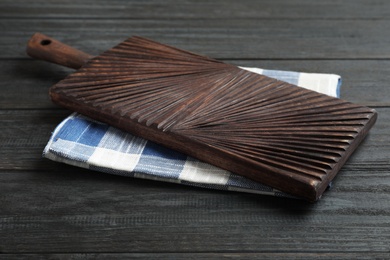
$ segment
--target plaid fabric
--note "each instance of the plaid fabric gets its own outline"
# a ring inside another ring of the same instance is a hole
[[[131,177],[178,183],[207,188],[245,192],[278,196],[293,197],[289,195],[262,184],[202,162],[193,158],[122,131],[110,126],[86,117],[77,113],[73,113],[56,128],[43,153],[44,157],[56,161],[76,166],[107,173]],[[331,96],[338,97],[341,83],[340,77],[336,75],[303,73],[284,71],[266,70],[255,68],[243,68],[253,72],[265,75],[303,87],[311,89]]]

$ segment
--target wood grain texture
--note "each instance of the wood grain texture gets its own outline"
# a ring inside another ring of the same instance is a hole
[[[283,0],[243,1],[225,0],[215,0],[211,2],[206,0],[196,1],[180,1],[170,0],[162,2],[160,1],[114,0],[109,2],[102,0],[90,0],[79,3],[65,0],[55,1],[48,1],[42,0],[30,2],[26,2],[21,0],[4,0],[0,2],[0,7],[4,12],[3,17],[8,18],[47,18],[56,19],[60,18],[75,19],[82,17],[86,19],[96,18],[101,19],[169,19],[175,18],[180,19],[230,19],[234,18],[247,19],[325,19],[376,19],[380,18],[384,19],[388,19],[390,15],[389,4],[386,0],[348,0],[341,2],[332,0],[322,1],[320,3],[304,0],[285,1]]]
[[[292,253],[269,253],[243,253],[230,252],[226,253],[193,253],[189,254],[183,253],[108,253],[66,254],[8,254],[0,255],[0,259],[12,260],[16,259],[16,260],[45,259],[81,259],[79,260],[88,259],[114,259],[112,260],[121,259],[196,259],[194,260],[201,259],[291,259]],[[346,253],[293,253],[294,257],[300,259],[327,259],[334,258],[338,259],[342,258],[351,259],[385,259],[389,255],[386,253],[360,252],[348,252]]]
[[[347,188],[356,185],[354,190],[343,190],[343,181],[339,182],[341,189],[329,192],[324,199],[315,204],[309,204],[301,201],[218,191],[196,189],[173,184],[164,185],[165,189],[156,182],[119,177],[74,168],[74,173],[70,170],[59,172],[2,172],[1,177],[6,196],[2,197],[1,235],[5,239],[1,249],[3,253],[17,252],[74,252],[146,252],[151,253],[156,251],[168,253],[177,252],[228,252],[234,250],[242,253],[265,252],[275,253],[280,252],[318,252],[318,241],[321,241],[321,251],[335,253],[364,251],[383,252],[389,249],[387,243],[389,228],[389,190],[378,190],[374,192],[372,187],[379,184],[370,180],[364,185],[369,190],[359,191],[359,180],[353,176],[349,178],[353,183],[348,183]],[[390,176],[382,176],[382,185],[390,186]]]
[[[357,59],[388,59],[390,55],[390,46],[387,42],[387,36],[384,32],[388,29],[388,20],[330,20],[319,19],[307,21],[303,20],[276,19],[272,20],[242,19],[195,19],[185,20],[179,19],[147,20],[141,19],[109,20],[94,19],[90,20],[78,19],[31,19],[27,24],[24,20],[14,19],[6,19],[1,21],[4,29],[0,46],[1,50],[0,58],[8,58],[13,57],[26,58],[25,51],[26,42],[33,33],[44,30],[44,33],[80,50],[88,50],[89,54],[96,55],[121,42],[132,35],[138,35],[191,51],[219,59]],[[223,38],[223,44],[220,43]]]
[[[389,223],[390,213],[389,205],[390,187],[389,90],[389,0],[324,1],[224,1],[222,7],[219,1],[114,1],[34,1],[0,0],[0,11],[2,34],[0,38],[0,137],[0,259],[191,259],[251,258],[272,259],[352,259],[387,259],[390,251]],[[48,87],[65,77],[70,71],[55,65],[29,60],[24,53],[27,40],[36,31],[45,32],[82,50],[89,50],[95,55],[122,41],[130,34],[141,35],[240,65],[277,69],[337,73],[343,77],[342,97],[356,103],[377,107],[380,116],[377,123],[363,143],[348,161],[336,178],[333,188],[315,205],[283,199],[210,190],[100,174],[41,159],[41,152],[51,131],[69,113],[50,104],[47,94]],[[269,40],[264,40],[260,33],[267,36]]]

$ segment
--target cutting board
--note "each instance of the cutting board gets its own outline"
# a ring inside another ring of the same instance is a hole
[[[50,98],[57,104],[136,135],[189,155],[203,161],[310,201],[318,200],[326,188],[374,124],[378,115],[375,110],[340,99],[334,98],[265,76],[259,75],[229,64],[140,37],[132,37],[95,57],[74,49],[42,34],[35,34],[28,43],[28,52],[30,56],[78,69],[50,88]]]

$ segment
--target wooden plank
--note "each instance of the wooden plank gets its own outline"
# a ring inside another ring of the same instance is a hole
[[[62,18],[73,19],[82,18],[127,19],[132,18],[155,19],[159,18],[170,19],[174,18],[187,19],[202,19],[206,18],[221,19],[243,18],[248,19],[321,19],[325,18],[330,19],[373,19],[377,18],[388,19],[390,12],[388,1],[382,0],[367,1],[363,0],[348,0],[343,2],[331,0],[324,0],[320,2],[306,1],[308,0],[284,1],[280,0],[252,1],[217,0],[211,1],[204,0],[198,1],[176,1],[172,0],[166,1],[136,1],[116,0],[107,2],[102,0],[95,1],[91,0],[81,2],[61,0],[59,1],[46,1],[42,0],[25,2],[20,0],[3,0],[0,4],[0,8],[3,18],[28,18],[32,19],[41,18]]]
[[[163,259],[186,258],[270,258],[275,259],[314,258],[387,258],[390,250],[389,223],[390,208],[389,135],[389,102],[387,86],[389,71],[388,25],[390,10],[388,0],[309,1],[305,0],[225,1],[135,1],[131,0],[43,1],[2,0],[0,4],[0,16],[3,33],[0,43],[1,92],[0,99],[0,221],[0,259],[63,258],[91,259],[154,258]],[[42,159],[41,152],[52,130],[69,112],[53,108],[47,97],[47,88],[69,72],[56,66],[27,60],[24,51],[27,38],[36,31],[44,32],[79,48],[96,54],[134,34],[142,35],[180,47],[243,65],[277,69],[337,73],[343,76],[342,97],[358,103],[380,107],[378,122],[362,145],[340,172],[332,189],[316,204],[260,196],[200,189],[171,184],[99,174]]]
[[[46,164],[41,157],[43,149],[56,125],[60,123],[70,112],[65,110],[52,111],[48,110],[29,111],[27,110],[1,110],[0,113],[1,128],[0,139],[0,145],[2,148],[0,151],[2,159],[0,169],[40,169],[48,167],[52,168],[50,164]]]
[[[390,176],[383,178],[387,190],[349,191],[330,191],[317,204],[309,204],[302,201],[236,193],[204,190],[171,184],[166,184],[86,172],[4,172],[0,174],[2,186],[0,228],[0,234],[3,239],[0,249],[2,253],[46,253],[66,252],[70,253],[97,252],[125,252],[129,253],[176,252],[198,253],[207,252],[239,252],[244,253],[259,252],[314,253],[319,251],[323,253],[364,252],[385,252],[389,251],[390,211],[390,188]],[[366,187],[370,187],[370,181],[366,181]]]
[[[317,60],[225,60],[225,62],[235,64],[239,66],[258,67],[273,69],[301,71],[316,73],[331,73],[341,75],[343,81],[341,89],[341,97],[346,100],[368,106],[390,106],[390,93],[387,89],[387,84],[390,80],[390,62],[387,60]],[[60,66],[49,64],[43,61],[23,60],[0,60],[0,78],[3,84],[0,99],[0,109],[38,109],[57,108],[49,99],[48,92],[49,87],[65,77],[74,70],[64,68]],[[15,91],[16,86],[20,91]]]
[[[26,58],[24,50],[28,39],[35,32],[40,31],[50,36],[89,53],[95,55],[121,42],[132,35],[139,35],[164,43],[216,58],[231,59],[388,59],[390,55],[390,46],[387,42],[388,36],[388,20],[309,20],[282,20],[231,19],[225,20],[201,19],[189,20],[175,19],[153,20],[105,20],[95,19],[91,20],[75,19],[35,19],[26,21],[21,19],[2,19],[3,29],[0,58]]]
[[[30,60],[0,60],[0,79],[2,83],[0,99],[0,109],[35,109],[56,108],[57,106],[53,105],[48,94],[49,87],[65,77],[72,72],[72,70],[59,66],[42,62]],[[18,88],[18,92],[14,90]]]
[[[255,259],[333,259],[386,259],[388,255],[388,252],[346,252],[342,253],[334,252],[318,252],[314,253],[296,252],[254,252],[248,253],[226,252],[218,252],[214,253],[138,253],[101,253],[71,254],[62,253],[50,254],[6,254],[0,255],[0,259],[9,260],[27,260],[34,259],[38,260],[53,259],[77,259],[82,260],[86,259],[103,260],[110,259],[114,260],[121,259],[188,259]]]
[[[0,169],[7,170],[39,170],[58,169],[62,167],[47,163],[41,156],[42,151],[48,140],[53,129],[71,112],[64,110],[0,110],[0,140],[0,145],[2,148],[0,151]],[[388,155],[390,152],[390,146],[388,140],[388,130],[390,126],[390,117],[389,108],[378,108],[379,118],[377,122],[366,139],[348,161],[346,166],[351,165],[363,167],[362,169],[366,169],[371,167],[374,169],[388,169],[389,164]]]

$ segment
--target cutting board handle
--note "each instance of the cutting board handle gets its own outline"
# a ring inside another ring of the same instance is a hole
[[[28,42],[27,49],[27,54],[34,58],[43,60],[65,66],[71,68],[77,69],[84,65],[87,61],[94,57],[93,56],[71,47],[43,34],[39,33],[35,33]]]

